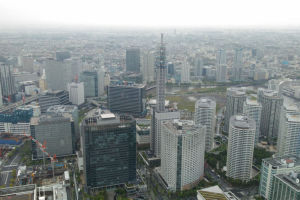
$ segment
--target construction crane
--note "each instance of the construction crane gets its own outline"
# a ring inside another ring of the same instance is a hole
[[[45,155],[46,155],[50,158],[52,167],[53,179],[54,177],[54,163],[57,162],[56,154],[53,155],[53,156],[45,150],[46,148],[46,142],[45,140],[43,144],[41,143],[30,135],[26,135],[25,131],[24,134],[24,136],[28,138],[36,144],[43,153],[43,164],[45,168]]]

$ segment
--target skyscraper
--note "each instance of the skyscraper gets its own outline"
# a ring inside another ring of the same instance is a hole
[[[84,83],[84,92],[85,98],[93,97],[97,97],[101,95],[101,90],[99,87],[100,83],[99,85],[100,80],[99,73],[96,71],[84,71],[80,74],[79,79],[79,81]],[[104,82],[104,78],[103,76],[103,80]],[[104,90],[104,89],[102,90],[103,92]],[[104,88],[104,83],[103,86]]]
[[[274,175],[279,174],[287,174],[292,171],[300,171],[300,157],[290,156],[286,155],[288,156],[280,156],[268,158],[263,159],[262,162],[261,170],[261,175],[259,189],[259,195],[266,199],[267,200],[271,200],[272,198],[273,189]]]
[[[81,131],[84,167],[84,175],[86,186],[89,188],[100,188],[118,185],[130,182],[136,180],[136,122],[131,116],[125,115],[116,115],[112,113],[98,109],[94,109],[88,113],[81,124]]]
[[[244,88],[227,88],[226,103],[225,120],[224,124],[224,128],[223,130],[228,133],[229,127],[229,123],[231,116],[238,114],[241,114],[243,111],[243,105],[246,99],[246,93]]]
[[[126,49],[126,71],[128,72],[132,72],[139,73],[140,71],[140,50],[141,49],[137,48]]]
[[[2,93],[1,80],[0,82],[0,108],[3,104],[3,98]]]
[[[264,135],[262,136],[266,137],[269,143],[273,144],[278,135],[278,130],[280,115],[281,106],[283,105],[283,98],[279,95],[277,91],[260,89],[258,91],[258,100],[262,105],[262,110],[261,121],[265,122],[260,124],[260,132]]]
[[[167,121],[163,123],[162,128],[162,133],[161,140],[162,138],[161,157],[161,167],[160,169],[161,175],[166,182],[170,190],[174,191],[190,189],[196,185],[203,178],[204,172],[204,163],[205,141],[204,143],[205,135],[205,127],[201,126],[195,126],[193,121],[176,120],[172,121]]]
[[[46,114],[48,115],[43,115],[39,117],[35,117],[31,118],[30,124],[30,128],[31,136],[35,139],[42,143],[46,142],[46,152],[53,156],[55,153],[57,157],[58,156],[67,156],[75,154],[75,135],[74,122],[71,115],[64,114]],[[40,149],[35,142],[32,142],[32,153],[33,159],[39,159],[43,158],[43,153]]]
[[[111,84],[108,88],[107,95],[107,102],[109,110],[114,113],[124,113],[133,115],[137,117],[145,116],[146,114],[145,101],[146,96],[145,95],[146,84],[114,84],[116,85]]]
[[[84,103],[84,83],[82,82],[78,83],[74,82],[68,84],[69,100],[72,104],[76,105],[80,105]]]
[[[227,69],[226,58],[226,54],[225,50],[221,49],[217,51],[216,58],[216,69],[217,67],[216,76],[216,81],[219,82],[226,82],[227,80]]]
[[[69,94],[67,91],[59,90],[57,91],[49,91],[40,95],[38,100],[39,106],[40,104],[41,112],[44,113],[45,113],[50,106],[59,105],[68,105],[69,103]]]
[[[181,83],[189,83],[190,81],[190,66],[187,61],[186,59],[181,67]]]
[[[146,83],[153,82],[154,80],[155,62],[155,52],[151,51],[146,51],[148,52],[143,53],[143,63],[142,67],[143,81]]]
[[[17,91],[15,85],[14,77],[12,75],[11,69],[9,65],[0,62],[0,79],[1,83],[2,95],[5,97],[12,97],[15,93],[16,95]]]
[[[233,81],[242,81],[242,74],[243,60],[242,62],[243,56],[243,50],[241,47],[240,49],[236,49],[235,52],[233,67]]]
[[[254,120],[255,121],[256,129],[255,139],[255,143],[256,145],[259,141],[260,133],[260,129],[261,115],[262,107],[260,103],[255,99],[251,98],[247,98],[245,102],[244,101],[243,109],[243,113],[247,116]]]
[[[195,59],[195,76],[201,77],[202,76],[203,66],[203,61],[201,57],[199,56],[201,55],[197,55],[197,57]]]
[[[226,176],[234,179],[238,179],[244,181],[249,181],[251,178],[252,164],[254,148],[255,134],[256,129],[254,120],[246,116],[240,115],[235,115],[230,118],[229,137],[228,141],[227,158],[227,169]]]
[[[195,109],[194,120],[196,125],[201,125],[206,127],[205,142],[205,151],[210,151],[213,147],[215,133],[216,113],[216,102],[213,100],[209,98],[203,97],[198,100],[195,104]]]

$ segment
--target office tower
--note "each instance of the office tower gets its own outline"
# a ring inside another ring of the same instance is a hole
[[[155,52],[151,51],[150,51],[143,53],[143,64],[142,68],[143,80],[145,83],[153,82],[154,80],[155,61]]]
[[[66,90],[67,88],[67,84],[71,82],[77,74],[78,75],[82,70],[81,61],[73,59],[69,59],[65,60],[46,60],[43,65],[43,69],[45,69],[45,73],[47,77],[46,81],[47,85],[48,88],[54,90]]]
[[[216,69],[217,67],[216,76],[216,81],[219,82],[226,82],[227,80],[227,69],[226,58],[226,54],[225,50],[221,49],[217,51],[216,58]]]
[[[205,151],[209,151],[213,148],[215,132],[216,116],[216,102],[210,98],[204,97],[198,100],[195,104],[195,108],[194,121],[196,125],[201,125],[206,127],[205,142]]]
[[[148,119],[136,119],[136,138],[137,144],[141,146],[141,147],[145,147],[145,145],[150,145],[150,125],[151,121]]]
[[[175,68],[173,63],[172,62],[168,62],[167,66],[168,70],[168,74],[171,75],[175,75]]]
[[[242,62],[243,56],[243,52],[241,48],[240,49],[236,49],[235,52],[233,67],[233,81],[242,81],[242,76],[243,60]]]
[[[70,58],[71,56],[70,52],[65,51],[61,51],[59,52],[55,52],[55,59],[58,61],[64,61],[66,59]]]
[[[95,71],[85,71],[81,73],[79,77],[79,81],[84,83],[84,92],[85,98],[94,97],[98,97],[102,95],[104,95],[104,78],[103,71],[99,72]],[[103,86],[103,90],[102,88]]]
[[[139,73],[140,71],[140,50],[141,49],[137,48],[126,49],[126,71],[128,72],[132,72]]]
[[[44,93],[39,96],[38,102],[41,108],[41,112],[44,113],[45,113],[50,106],[57,105],[68,105],[69,103],[69,94],[67,91],[59,90],[57,91],[48,91]]]
[[[46,78],[45,69],[43,69],[43,73],[39,81],[39,87],[42,93],[43,92],[48,89],[47,88]]]
[[[189,83],[190,81],[190,66],[187,61],[188,60],[185,60],[181,68],[181,83]]]
[[[232,115],[241,114],[243,111],[243,105],[246,99],[246,93],[244,88],[227,88],[226,103],[225,119],[224,123],[224,127],[223,132],[224,130],[227,134],[229,130],[229,121]]]
[[[255,134],[256,129],[254,120],[246,116],[242,115],[235,115],[230,118],[228,146],[227,153],[227,169],[226,176],[234,179],[238,179],[244,181],[249,181],[251,178],[252,164],[254,148]]]
[[[195,60],[195,73],[194,71],[195,76],[201,77],[202,76],[203,66],[203,62],[202,58],[198,55]]]
[[[254,98],[247,98],[245,102],[244,101],[243,110],[243,114],[244,114],[255,121],[256,129],[255,140],[255,144],[257,144],[259,142],[260,132],[261,112],[262,110],[262,105]]]
[[[31,118],[30,125],[30,131],[33,138],[37,140],[41,143],[45,142],[46,146],[45,151],[49,153],[52,157],[54,154],[59,157],[62,156],[67,156],[71,155],[75,153],[75,144],[74,137],[75,139],[74,133],[75,135],[74,126],[74,121],[70,115],[60,114],[46,114],[39,117],[35,117]],[[40,159],[44,157],[43,153],[40,149],[35,142],[32,142],[32,155],[33,159]],[[47,157],[47,155],[44,156]]]
[[[24,133],[28,135],[30,134],[30,120],[33,115],[33,108],[27,107],[28,106],[24,107],[20,107],[11,113],[0,113],[0,133],[9,133],[12,135],[23,135]]]
[[[122,84],[119,85],[115,84],[117,85],[112,85],[108,86],[107,99],[107,101],[108,107],[111,112],[118,113],[125,113],[130,114],[137,117],[146,116],[145,99],[146,98],[145,93],[146,85],[144,84],[126,84],[128,85]]]
[[[150,148],[154,155],[159,158],[160,157],[161,149],[161,131],[162,121],[167,120],[180,119],[180,112],[169,112],[165,110],[165,96],[166,74],[166,50],[165,46],[163,42],[163,34],[161,34],[161,42],[156,60],[156,107],[152,108],[151,111],[151,124],[150,137],[151,139]]]
[[[299,200],[300,198],[300,173],[299,171],[297,172],[291,172],[288,174],[280,174],[274,175],[274,182],[272,186],[273,190],[271,198],[273,200],[284,200],[282,199],[289,200]]]
[[[81,131],[84,166],[84,175],[86,186],[89,188],[99,188],[124,184],[136,180],[136,122],[131,116],[125,115],[116,115],[112,113],[98,109],[94,109],[87,114],[81,124]]]
[[[175,120],[173,121],[168,121],[164,122],[162,126],[161,147],[161,165],[160,172],[162,177],[167,184],[169,189],[173,191],[177,191],[189,189],[193,188],[203,178],[204,172],[205,133],[205,127],[200,125],[201,126],[195,126],[193,121],[183,120]]]
[[[11,69],[9,65],[5,64],[0,62],[0,79],[1,83],[2,95],[5,97],[12,97],[15,93],[16,95],[17,91],[15,85],[14,77],[12,75]]]
[[[260,131],[262,135],[262,136],[266,137],[269,143],[273,144],[278,135],[278,130],[280,115],[280,110],[283,103],[283,98],[276,91],[270,90],[259,89],[258,92],[258,100],[262,105],[262,110],[261,121],[265,122],[260,124]]]
[[[72,104],[76,105],[80,105],[84,103],[84,86],[83,82],[78,83],[74,82],[68,84],[69,100]]]
[[[299,171],[300,169],[300,158],[295,156],[291,156],[285,155],[287,156],[280,156],[276,157],[266,158],[262,160],[261,173],[260,183],[259,188],[259,195],[266,199],[267,200],[271,200],[273,188],[274,175],[279,174],[287,174],[292,171]]]
[[[165,46],[163,42],[163,34],[161,34],[161,44],[160,46],[158,55],[156,59],[156,74],[157,72],[156,81],[156,92],[157,92],[156,96],[157,100],[156,111],[159,112],[164,112],[165,110],[165,99],[166,71],[166,50]]]
[[[98,75],[98,95],[99,97],[105,95],[105,71],[103,67],[102,67],[97,71]]]
[[[73,141],[75,141],[79,140],[80,136],[79,126],[79,120],[78,107],[73,105],[53,105],[55,106],[51,106],[48,108],[46,113],[49,114],[60,114],[68,116],[71,116],[73,121],[74,121],[75,137],[77,139]]]

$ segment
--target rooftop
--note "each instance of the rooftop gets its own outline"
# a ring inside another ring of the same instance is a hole
[[[216,102],[213,100],[209,98],[205,97],[204,98],[200,98],[197,102],[196,100],[196,104],[195,107],[200,107],[205,108],[214,107],[216,106]]]
[[[146,86],[146,84],[137,84],[133,82],[130,82],[124,81],[122,82],[114,82],[116,83],[111,82],[110,87],[128,87],[141,88],[145,88]]]
[[[56,122],[61,121],[59,122],[65,121],[65,122],[69,121],[69,122],[73,120],[71,114],[65,113],[57,113],[53,114],[49,113],[51,114],[45,114],[38,117],[33,117],[31,118],[30,123],[32,125],[37,125],[43,123],[47,123]]]
[[[248,98],[246,100],[246,104],[256,106],[260,106],[261,104],[256,100],[258,99]]]
[[[163,122],[163,125],[167,127],[172,133],[177,134],[186,134],[190,133],[190,131],[198,130],[200,128],[194,125],[194,121],[190,120],[181,120],[175,119],[172,121],[167,121]]]
[[[293,115],[287,114],[286,116],[289,122],[300,122],[300,115]]]
[[[298,192],[300,192],[300,173],[291,172],[288,174],[282,174],[274,175],[278,178],[294,189]]]
[[[68,113],[73,112],[78,109],[77,106],[73,105],[53,105],[55,106],[50,106],[47,110],[47,112],[60,113],[66,113],[66,112]]]
[[[295,166],[299,166],[300,164],[300,158],[295,156],[291,156],[285,155],[287,156],[283,156],[272,158],[274,157],[263,159],[263,161],[271,165],[274,169],[283,168],[290,168]]]
[[[242,96],[246,95],[245,88],[241,87],[230,87],[232,88],[227,88],[227,94],[238,96]]]
[[[244,115],[235,115],[231,117],[230,122],[234,126],[237,128],[246,129],[254,128],[255,127],[255,123],[254,120],[253,120],[248,117]]]

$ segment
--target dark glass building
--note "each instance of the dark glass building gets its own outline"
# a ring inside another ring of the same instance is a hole
[[[104,111],[100,109],[95,109],[90,111],[81,123],[81,132],[83,153],[84,171],[84,175],[87,188],[101,188],[119,185],[135,181],[136,179],[136,122],[130,115],[116,115],[108,111]]]
[[[84,84],[84,96],[87,97],[97,97],[98,95],[98,84],[99,86],[98,79],[98,73],[95,71],[85,71],[81,73],[79,77],[80,82],[83,82]]]
[[[111,112],[118,113],[124,113],[132,115],[136,117],[140,117],[146,115],[145,102],[145,87],[147,87],[143,84],[114,84],[116,85],[111,85],[108,87],[107,96],[108,108],[109,108]]]
[[[126,71],[129,72],[134,72],[139,73],[140,71],[140,49],[136,48],[131,48],[133,49],[127,49],[126,52]]]
[[[69,99],[69,93],[66,91],[62,90],[59,90],[55,91],[49,91],[45,93],[40,95],[38,100],[39,106],[40,104],[41,112],[44,113],[45,113],[50,106],[59,105],[66,105],[70,104]]]

